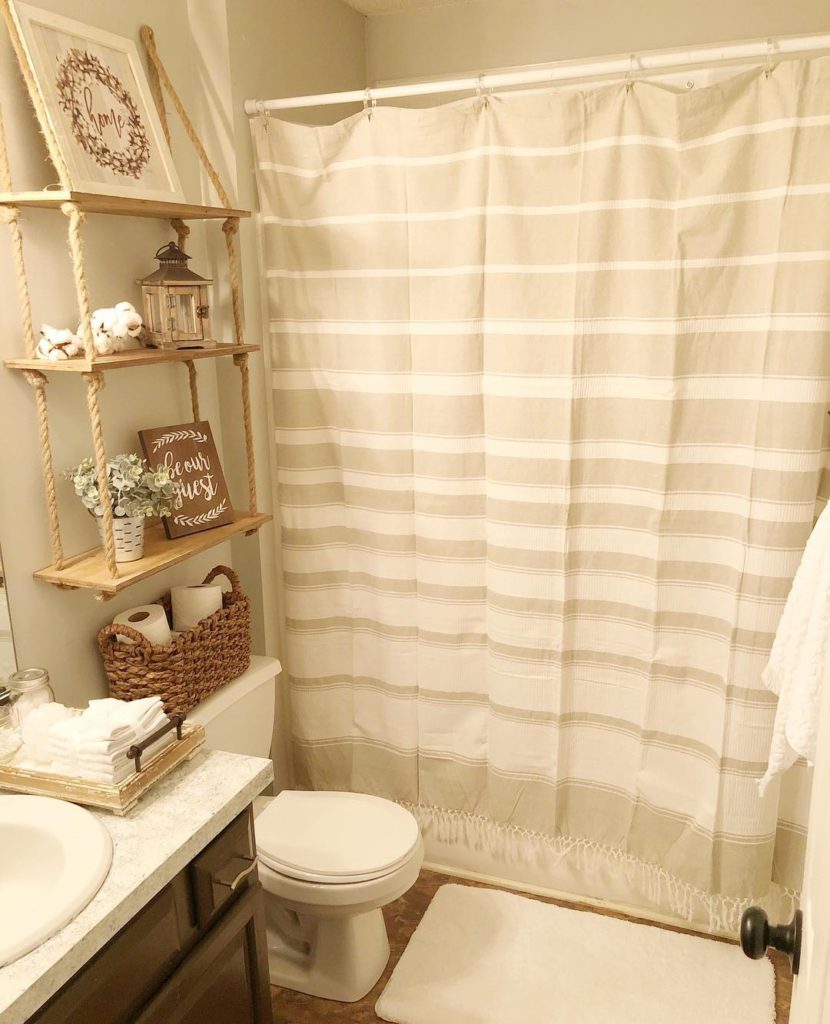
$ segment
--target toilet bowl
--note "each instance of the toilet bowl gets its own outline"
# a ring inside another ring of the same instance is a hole
[[[254,801],[255,827],[260,879],[264,892],[271,983],[319,997],[348,1002],[359,1000],[371,990],[385,968],[390,952],[382,908],[404,894],[416,881],[425,853],[417,821],[408,811],[389,800],[365,794],[284,790],[276,798],[260,797]],[[207,747],[266,757],[270,751],[279,661],[254,656],[248,671],[210,696],[188,715],[189,720],[205,727]]]
[[[416,820],[408,811],[385,799],[365,794],[285,791],[261,808],[255,822],[261,881],[266,893],[266,921],[271,983],[320,997],[347,1002],[359,1000],[374,986],[387,964],[390,951],[382,908],[405,893],[416,881],[425,852]]]

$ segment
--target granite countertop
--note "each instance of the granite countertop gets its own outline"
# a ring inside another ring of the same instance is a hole
[[[114,842],[112,867],[100,890],[75,919],[32,951],[0,970],[0,1024],[22,1024],[39,1008],[97,952],[271,782],[274,768],[270,760],[216,751],[201,751],[150,790],[130,813],[120,818],[109,812],[90,809],[106,827]]]

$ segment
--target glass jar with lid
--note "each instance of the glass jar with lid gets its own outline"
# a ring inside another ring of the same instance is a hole
[[[23,719],[32,710],[40,705],[54,701],[54,694],[50,685],[48,670],[41,668],[19,669],[8,678],[8,687],[12,695],[12,711],[15,724],[19,727]]]
[[[19,732],[15,727],[12,716],[12,693],[4,687],[0,685],[0,764],[10,761],[14,756],[21,745],[21,738]]]

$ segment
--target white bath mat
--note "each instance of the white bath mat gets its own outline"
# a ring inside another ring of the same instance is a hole
[[[437,892],[375,1007],[380,1018],[399,1024],[679,1024],[775,1024],[774,975],[770,961],[749,961],[736,946],[585,912],[569,910],[505,892],[447,884]]]

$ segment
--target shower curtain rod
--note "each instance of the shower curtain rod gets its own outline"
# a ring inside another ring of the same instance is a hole
[[[245,100],[245,112],[251,116],[273,111],[356,103],[374,103],[380,100],[450,93],[487,91],[520,86],[607,77],[622,77],[649,72],[668,73],[694,67],[743,62],[761,58],[770,62],[782,57],[830,51],[830,34],[807,36],[794,36],[712,45],[692,50],[665,50],[607,57],[590,62],[568,61],[550,65],[482,74],[472,77],[428,81],[333,93],[266,100]]]

